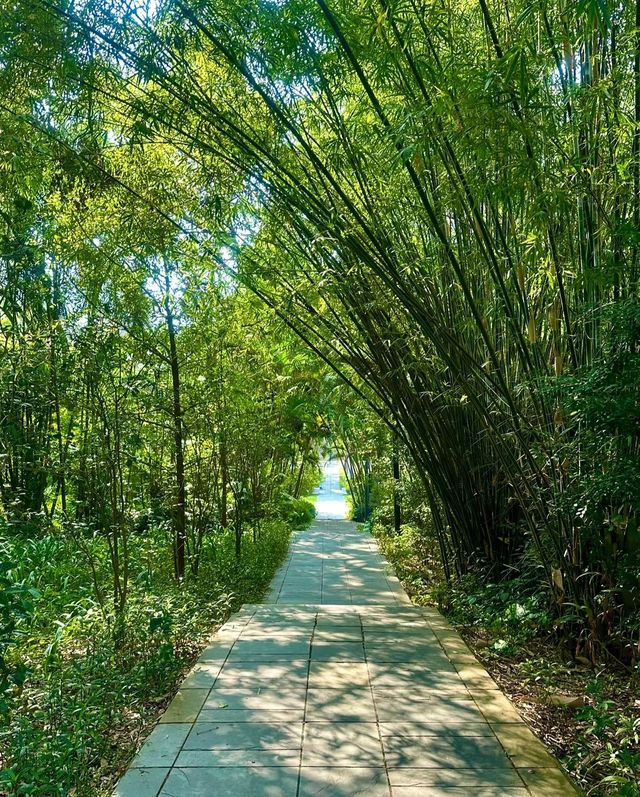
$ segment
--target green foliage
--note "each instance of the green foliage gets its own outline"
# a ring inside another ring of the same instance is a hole
[[[638,432],[633,423],[638,288],[640,149],[633,127],[640,89],[633,4],[516,2],[505,17],[488,3],[398,4],[379,12],[367,3],[319,4],[289,0],[275,5],[243,0],[202,8],[166,1],[142,20],[118,0],[61,13],[5,2],[0,78],[10,100],[2,113],[2,264],[6,285],[0,329],[7,355],[0,371],[3,435],[2,506],[22,521],[77,505],[111,531],[120,604],[126,595],[127,506],[143,513],[158,496],[173,526],[176,573],[182,578],[184,548],[196,572],[206,530],[235,521],[238,530],[276,505],[280,489],[297,498],[306,463],[323,427],[332,428],[349,460],[355,517],[369,515],[367,464],[379,454],[376,425],[361,434],[363,410],[373,409],[417,466],[444,570],[463,574],[479,562],[492,574],[517,566],[524,552],[538,559],[545,584],[557,573],[580,626],[588,627],[593,651],[624,634],[627,618],[639,610],[635,599]],[[292,340],[292,332],[343,378],[360,401],[331,412],[331,380]],[[259,314],[250,293],[272,308],[268,323]],[[102,481],[116,487],[106,501]]]
[[[384,555],[393,563],[396,574],[414,602],[419,604],[432,602],[439,593],[441,573],[433,548],[434,539],[425,534],[424,530],[409,524],[402,525],[400,534],[396,534],[390,527],[381,525],[378,515],[371,529],[378,538]]]
[[[151,530],[146,538],[132,540],[132,593],[128,602],[125,637],[116,644],[113,634],[114,614],[97,603],[89,570],[78,561],[74,542],[54,534],[29,543],[18,540],[8,542],[10,553],[23,552],[18,574],[28,583],[37,583],[41,596],[34,600],[29,626],[25,625],[11,655],[25,659],[30,674],[20,694],[15,696],[3,743],[5,763],[0,780],[0,788],[17,797],[57,797],[68,794],[89,795],[107,793],[116,773],[128,763],[135,743],[145,732],[212,631],[244,602],[259,601],[287,550],[290,528],[280,521],[265,522],[256,543],[247,538],[241,562],[235,559],[233,533],[221,532],[207,549],[200,578],[180,585],[174,582],[170,565],[163,571],[145,570],[146,556],[167,544],[162,530]],[[90,542],[95,558],[100,586],[107,589],[110,567],[97,539]]]
[[[577,716],[581,723],[582,730],[568,757],[572,767],[584,776],[597,779],[598,793],[620,797],[638,797],[640,790],[640,719],[631,707],[621,708],[604,696],[604,684],[601,678],[595,677],[586,688],[592,702],[577,710]]]
[[[502,656],[519,655],[528,641],[552,630],[554,623],[547,596],[539,591],[537,581],[529,577],[520,577],[495,583],[487,583],[480,574],[468,574],[450,586],[445,598],[448,612],[455,623],[471,629],[475,628],[490,635],[490,650]]]
[[[563,463],[563,490],[556,500],[558,521],[568,516],[573,518],[574,533],[579,533],[581,546],[588,552],[591,574],[578,614],[584,613],[597,636],[613,646],[624,646],[624,639],[639,634],[637,597],[640,589],[640,535],[637,516],[640,509],[638,439],[640,364],[640,306],[635,299],[629,299],[599,311],[594,309],[591,313],[601,315],[603,342],[601,354],[593,363],[557,380],[547,388],[557,401],[561,418],[555,456]]]
[[[636,4],[589,0],[510,3],[508,15],[497,4],[466,2],[372,4],[241,0],[204,4],[161,2],[141,16],[120,0],[64,8],[4,0],[0,15],[0,341],[0,499],[2,516],[15,535],[25,538],[68,533],[93,576],[80,601],[94,600],[110,631],[116,653],[128,646],[127,619],[142,583],[196,580],[213,551],[240,580],[248,541],[259,538],[274,512],[303,521],[309,512],[298,503],[322,437],[331,429],[345,458],[355,517],[367,519],[375,502],[382,524],[391,516],[391,493],[402,494],[404,531],[386,543],[418,594],[430,589],[439,571],[468,590],[473,604],[455,586],[441,596],[473,624],[500,610],[494,646],[509,651],[552,614],[578,651],[595,661],[610,652],[632,664],[640,632],[639,567],[638,291],[640,268],[640,140],[636,129],[640,92]],[[401,457],[403,486],[388,484],[392,455]],[[220,553],[214,541],[233,528],[233,552]],[[152,633],[171,625],[161,608]],[[336,386],[335,372],[350,387],[349,399]]]
[[[287,494],[282,494],[279,499],[278,512],[281,519],[296,529],[301,529],[305,528],[312,522],[315,517],[316,512],[314,504],[312,500],[308,498],[295,498]]]
[[[33,610],[33,602],[40,596],[37,591],[23,582],[16,581],[13,577],[14,563],[3,558],[0,562],[0,720],[7,720],[12,704],[13,692],[22,687],[29,671],[23,662],[16,658],[13,650],[19,643],[21,634],[24,633],[24,624]]]

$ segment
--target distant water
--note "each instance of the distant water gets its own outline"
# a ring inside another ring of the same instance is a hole
[[[324,460],[322,465],[323,479],[319,487],[314,491],[317,496],[316,505],[316,518],[322,520],[347,520],[348,509],[346,498],[346,490],[340,487],[340,476],[342,469],[339,459]]]

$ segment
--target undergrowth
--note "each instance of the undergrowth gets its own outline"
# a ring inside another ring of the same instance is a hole
[[[7,669],[23,675],[13,679],[0,739],[0,793],[18,797],[96,797],[109,794],[117,775],[126,767],[139,741],[170,698],[187,666],[196,658],[208,635],[244,602],[258,602],[287,551],[291,526],[282,521],[264,522],[256,542],[246,534],[240,562],[235,561],[233,533],[218,533],[207,549],[198,579],[175,584],[166,553],[166,538],[158,532],[131,539],[132,574],[124,637],[114,642],[114,616],[99,602],[89,567],[71,540],[54,533],[32,540],[3,540],[3,558],[13,563],[6,582],[29,589],[30,605],[13,631],[14,644],[4,650]],[[106,553],[95,544],[93,551],[100,587],[109,588]],[[158,563],[168,562],[164,571]]]
[[[550,596],[539,589],[540,579],[534,574],[518,573],[512,577],[493,581],[480,572],[468,574],[447,585],[434,555],[435,546],[427,531],[411,525],[403,526],[400,534],[395,534],[387,523],[374,523],[372,530],[415,604],[436,604],[457,628],[503,689],[511,694],[520,711],[553,750],[589,797],[640,797],[640,701],[637,697],[640,680],[640,671],[616,666],[614,662],[597,670],[589,661],[575,657],[572,647],[564,644],[561,619],[553,609]]]

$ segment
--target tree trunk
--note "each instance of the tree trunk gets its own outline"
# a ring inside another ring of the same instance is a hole
[[[640,0],[636,0],[635,19],[635,33],[634,74],[635,80],[634,93],[635,110],[634,108],[635,127],[632,146],[633,190],[633,220],[636,231],[640,226]],[[634,241],[633,247],[631,277],[631,293],[635,293],[638,263],[638,244]]]
[[[176,492],[176,499],[174,509],[174,570],[176,579],[181,580],[185,573],[186,532],[186,513],[185,509],[186,497],[184,461],[182,412],[181,406],[180,375],[174,320],[169,298],[170,286],[170,276],[168,271],[165,271],[165,296],[164,303],[170,351],[170,364],[172,381],[173,403],[172,417],[174,432],[174,449]]]
[[[241,558],[242,536],[242,518],[238,500],[236,500],[235,517],[235,557],[238,562]]]
[[[58,380],[58,357],[56,344],[57,324],[59,320],[59,296],[57,270],[55,266],[52,281],[52,294],[47,304],[47,314],[49,330],[51,389],[56,425],[56,438],[58,449],[58,475],[55,496],[50,509],[50,517],[54,516],[59,496],[61,501],[62,512],[66,516],[67,504],[65,468],[66,448],[63,441],[60,400],[60,394]]]
[[[401,509],[399,497],[400,474],[399,459],[395,443],[394,446],[393,457],[392,461],[394,484],[393,496],[394,512],[394,529],[396,533],[400,533],[401,527]]]
[[[310,447],[310,439],[305,445],[301,453],[301,461],[297,476],[294,492],[294,498],[299,499],[306,465],[306,458],[308,455]]]
[[[220,459],[221,481],[220,508],[220,521],[222,528],[226,529],[228,526],[228,463],[226,439],[223,434],[220,444]]]

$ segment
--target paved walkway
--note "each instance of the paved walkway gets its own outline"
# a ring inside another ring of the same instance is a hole
[[[216,634],[116,789],[117,797],[434,797],[527,797],[567,797],[576,793],[542,743],[534,736],[454,630],[435,609],[412,606],[372,540],[347,521],[316,521],[308,531],[297,534],[265,604],[245,606]]]
[[[287,604],[357,605],[410,605],[409,600],[401,585],[379,552],[375,540],[359,531],[355,524],[344,521],[316,521],[311,528],[294,536],[288,558],[273,580],[272,587],[266,601],[280,605]]]
[[[339,459],[331,459],[323,462],[323,479],[321,485],[313,492],[316,496],[316,519],[321,520],[345,520],[348,516],[347,494],[345,489],[340,485],[341,467]]]

